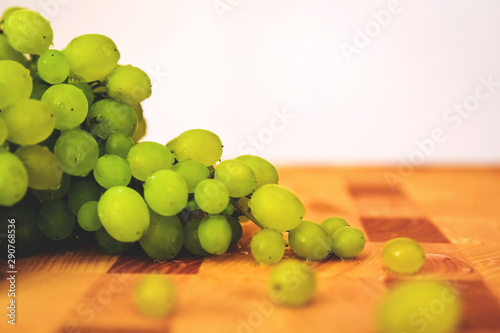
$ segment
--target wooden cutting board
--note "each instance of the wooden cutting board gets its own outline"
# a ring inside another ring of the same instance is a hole
[[[306,218],[318,222],[330,216],[343,216],[351,225],[363,230],[367,238],[366,247],[356,260],[331,259],[310,264],[316,269],[319,284],[317,293],[312,303],[302,308],[290,308],[273,304],[268,297],[267,280],[270,267],[256,265],[249,251],[250,236],[258,229],[251,223],[244,223],[244,234],[239,246],[232,246],[227,254],[202,259],[183,256],[171,262],[153,262],[137,249],[120,256],[102,254],[94,245],[86,245],[76,240],[68,246],[17,260],[16,289],[16,327],[7,324],[8,287],[6,259],[1,262],[0,302],[2,309],[0,332],[223,332],[376,332],[376,310],[381,298],[396,280],[429,278],[449,281],[460,291],[465,302],[465,311],[459,332],[500,332],[500,168],[431,168],[412,171],[383,168],[280,167],[280,184],[291,189],[302,199],[307,209]],[[148,319],[137,313],[131,300],[131,292],[135,284],[143,275],[152,272],[169,275],[178,286],[179,294],[175,312],[166,319]],[[396,236],[411,237],[421,242],[427,253],[425,266],[420,274],[410,277],[393,274],[383,267],[380,254],[384,242]],[[287,250],[286,257],[295,256]]]

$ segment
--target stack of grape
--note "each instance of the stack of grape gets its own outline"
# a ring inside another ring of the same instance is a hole
[[[151,95],[151,82],[146,73],[135,67],[118,65],[120,54],[114,42],[106,36],[93,34],[76,37],[62,51],[50,49],[53,35],[50,23],[38,13],[22,8],[11,8],[6,11],[1,19],[0,50],[0,183],[0,203],[4,217],[16,219],[18,247],[23,254],[34,253],[44,237],[53,240],[63,240],[81,229],[95,233],[98,245],[106,252],[123,253],[137,241],[147,254],[154,259],[167,260],[174,258],[184,246],[190,253],[200,256],[224,254],[232,242],[238,242],[242,235],[241,223],[250,219],[263,229],[252,237],[251,252],[258,263],[274,264],[281,260],[285,250],[284,234],[289,231],[289,245],[299,258],[322,260],[332,252],[341,258],[355,257],[364,248],[364,235],[357,229],[348,227],[344,219],[329,218],[320,225],[303,219],[305,207],[292,192],[278,185],[278,175],[274,165],[259,157],[247,155],[220,162],[223,146],[218,136],[208,130],[198,129],[186,131],[165,145],[153,142],[138,142],[145,133],[145,124],[140,103]]]

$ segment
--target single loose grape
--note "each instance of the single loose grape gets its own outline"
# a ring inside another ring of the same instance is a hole
[[[382,252],[382,257],[383,261],[388,268],[394,272],[405,274],[412,274],[418,272],[422,267],[425,261],[425,253],[422,247],[419,243],[412,239],[404,237],[400,237],[389,240],[384,246]]]
[[[224,216],[220,215],[209,215],[202,220],[198,228],[198,237],[201,245],[204,250],[212,254],[219,255],[225,253],[229,246],[232,238],[231,227]]]
[[[221,182],[217,180],[213,179],[207,179],[198,183],[195,189],[194,193],[194,197],[197,205],[204,211],[210,214],[218,214],[224,211],[227,206],[229,202],[229,194],[227,189],[225,185]]]
[[[316,277],[314,271],[308,266],[306,262],[301,262],[297,260],[290,259],[281,261],[271,272],[269,282],[271,297],[274,302],[281,304],[292,306],[301,306],[309,302],[314,296],[316,289]]]
[[[329,253],[331,249],[331,239],[327,232],[319,225],[310,221],[303,220],[299,225],[299,226],[289,231],[289,243],[292,250],[299,258],[317,260],[324,259]]]
[[[243,197],[249,195],[254,191],[256,184],[255,174],[249,166],[240,160],[233,159],[224,161],[218,165],[215,171],[214,179],[221,181],[227,187],[230,197]]]
[[[284,231],[290,230],[296,228],[300,223],[305,213],[305,207],[295,194],[283,187],[275,184],[266,184],[257,189],[253,194],[249,204],[253,215],[261,224],[268,228]]]
[[[330,236],[336,231],[344,227],[349,226],[345,219],[338,217],[330,217],[321,222],[321,225]]]
[[[85,81],[89,82],[98,80],[103,81],[117,65],[120,55],[116,45],[110,38],[103,35],[95,34],[86,34],[73,39],[63,51],[70,63],[71,70],[76,76],[81,78]]]
[[[69,61],[66,57],[61,51],[55,50],[45,50],[40,56],[37,62],[37,67],[38,73],[43,80],[48,83],[52,84],[56,84],[61,83],[66,80],[70,72],[70,65]]]
[[[167,170],[172,169],[174,161],[174,157],[170,151],[164,146],[155,142],[141,142],[132,147],[127,155],[127,159],[130,165],[132,174],[135,178],[142,181],[146,181],[146,179],[156,171],[161,170]]]
[[[448,283],[436,281],[408,281],[395,286],[384,298],[379,311],[379,327],[381,332],[388,333],[399,333],[403,332],[412,333],[448,333],[455,332],[461,320],[462,312],[462,302],[461,297],[457,290]]]
[[[132,189],[124,186],[116,186],[107,190],[100,198],[98,204],[98,214],[101,222],[108,233],[115,239],[122,242],[134,242],[140,239],[149,226],[150,221],[149,210],[141,195]]]
[[[253,155],[243,155],[236,158],[238,160],[242,161],[250,167],[254,173],[256,178],[256,184],[255,188],[258,188],[266,184],[278,184],[279,179],[277,170],[271,163],[264,159],[260,157]]]
[[[193,129],[184,132],[178,136],[175,145],[175,152],[177,160],[181,162],[190,159],[192,159],[200,162],[207,166],[215,164],[222,156],[222,143],[219,137],[214,133],[210,131],[202,129]]]
[[[98,201],[88,201],[81,206],[78,212],[77,217],[77,222],[84,230],[89,231],[95,231],[101,228],[102,224],[99,219],[98,212]]]
[[[337,257],[345,259],[352,258],[356,257],[363,249],[365,245],[365,239],[364,235],[362,231],[358,229],[350,227],[343,227],[335,232],[331,237],[331,247],[332,251]]]
[[[282,235],[279,231],[271,229],[263,229],[253,235],[251,242],[251,252],[254,258],[257,263],[270,264],[275,264],[279,262],[282,258],[284,254],[285,250],[285,242]]]
[[[148,177],[144,185],[144,197],[150,208],[160,215],[171,216],[178,214],[186,206],[188,199],[188,190],[185,180],[178,174],[171,170],[158,170]]]
[[[150,224],[145,234],[139,239],[139,243],[143,249],[151,258],[159,260],[169,260],[174,258],[178,254],[182,247],[184,240],[182,226],[177,216],[161,216],[150,209]]]
[[[136,286],[134,292],[134,302],[139,311],[144,315],[151,317],[163,317],[169,315],[174,309],[177,296],[177,292],[175,284],[167,277],[162,275],[146,275]]]

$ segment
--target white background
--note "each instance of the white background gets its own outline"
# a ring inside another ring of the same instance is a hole
[[[54,32],[54,48],[63,49],[72,38],[85,33],[101,33],[113,39],[121,52],[120,64],[132,64],[146,71],[153,80],[153,96],[143,104],[148,125],[147,139],[164,143],[183,131],[192,128],[206,128],[218,133],[224,143],[224,159],[252,152],[278,163],[315,164],[397,164],[404,160],[417,164],[500,164],[500,85],[487,88],[480,80],[500,81],[500,1],[413,0],[405,1],[261,0],[194,0],[140,1],[46,0],[28,1],[0,0],[0,11],[15,4],[39,11],[51,21]],[[471,111],[461,116],[446,113],[464,102]],[[434,131],[442,131],[439,142],[429,143]],[[277,113],[290,115],[286,122],[276,118]],[[342,47],[355,51],[349,57],[342,51]],[[367,29],[370,36],[363,36],[358,32]],[[421,149],[416,142],[427,142]],[[377,23],[376,12],[383,24]]]

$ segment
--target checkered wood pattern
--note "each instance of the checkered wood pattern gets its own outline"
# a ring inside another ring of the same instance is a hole
[[[461,169],[457,168],[420,169],[393,188],[386,181],[387,171],[397,174],[397,170],[350,168],[280,168],[280,183],[297,193],[307,207],[306,219],[319,222],[328,216],[343,216],[354,226],[363,230],[367,238],[366,248],[355,260],[330,259],[310,264],[316,269],[319,283],[317,295],[312,303],[298,310],[275,305],[268,300],[267,278],[270,267],[255,265],[249,250],[250,236],[259,229],[250,223],[245,223],[243,239],[224,255],[198,258],[182,254],[171,262],[152,262],[137,246],[122,256],[103,255],[95,246],[75,244],[18,260],[18,325],[14,328],[1,319],[0,332],[236,332],[376,332],[376,309],[381,298],[391,285],[403,279],[429,278],[448,281],[460,291],[465,302],[465,310],[460,332],[500,332],[500,168]],[[144,274],[153,273],[170,275],[179,288],[179,298],[175,312],[168,318],[154,320],[142,317],[133,307],[131,295],[134,285]],[[384,242],[398,236],[410,237],[420,241],[427,253],[426,264],[417,276],[402,276],[389,272],[382,264],[380,254]],[[6,281],[0,282],[0,304],[7,305]],[[288,249],[285,257],[295,257]],[[1,266],[2,275],[7,270]]]

